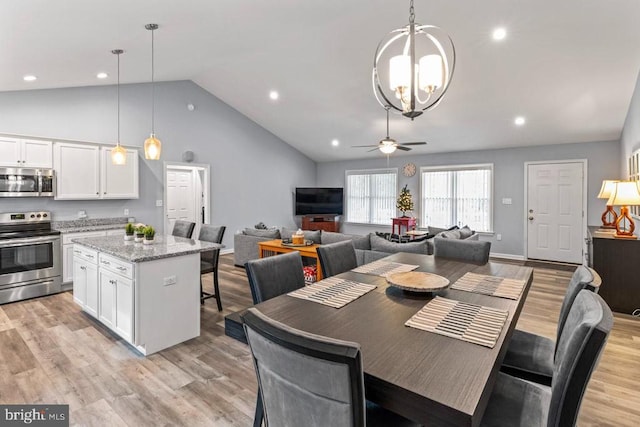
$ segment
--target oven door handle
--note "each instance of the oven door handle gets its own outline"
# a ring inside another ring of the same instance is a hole
[[[23,246],[28,245],[51,242],[52,243],[61,240],[59,236],[50,237],[52,236],[47,236],[45,237],[38,237],[32,238],[18,239],[0,240],[0,248],[5,247]]]

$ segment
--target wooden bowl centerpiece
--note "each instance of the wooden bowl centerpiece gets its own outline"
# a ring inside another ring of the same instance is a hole
[[[386,276],[387,282],[392,286],[402,290],[411,292],[432,293],[447,288],[450,282],[447,278],[432,273],[411,271],[410,272],[406,272],[391,274]]]

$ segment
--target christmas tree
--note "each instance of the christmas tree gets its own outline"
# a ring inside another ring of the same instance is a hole
[[[405,183],[404,187],[401,191],[396,204],[397,209],[401,211],[404,218],[405,212],[414,210],[414,206],[412,198],[410,191]]]

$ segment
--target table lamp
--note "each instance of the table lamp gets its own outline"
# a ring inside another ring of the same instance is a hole
[[[618,216],[612,206],[608,202],[605,212],[601,215],[602,224],[601,229],[615,229]],[[620,181],[614,180],[603,180],[601,188],[597,198],[602,199],[609,199],[614,188],[616,183]]]
[[[631,217],[629,211],[629,205],[640,206],[640,195],[637,184],[632,181],[621,181],[616,183],[607,204],[613,206],[621,206],[620,215],[616,221],[616,238],[637,238],[633,233],[635,229],[634,221]]]

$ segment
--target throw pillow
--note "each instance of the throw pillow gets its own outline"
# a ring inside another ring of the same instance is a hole
[[[261,230],[267,229],[267,226],[262,222],[260,222],[253,227],[256,229],[263,229]]]
[[[470,237],[474,233],[466,224],[465,226],[459,229],[461,239],[466,239]]]
[[[321,241],[321,230],[313,231],[307,230],[303,230],[305,240],[309,240],[320,245]],[[297,232],[297,229],[289,229],[283,226],[281,233],[282,239],[290,239],[293,234]]]
[[[452,230],[448,231],[444,231],[440,233],[437,237],[447,238],[454,239],[459,239],[461,238],[461,234],[459,230]]]
[[[371,250],[389,253],[405,252],[414,253],[427,254],[427,241],[404,243],[394,243],[373,234],[370,234]]]
[[[358,249],[369,250],[370,248],[369,236],[364,236],[332,232],[322,231],[321,236],[322,244],[327,244],[336,243],[341,241],[350,240],[353,242],[355,248]]]
[[[281,238],[279,230],[275,229],[276,230],[266,230],[250,228],[245,228],[243,234],[256,237],[268,238],[275,239],[279,239]]]

